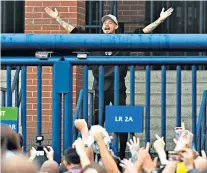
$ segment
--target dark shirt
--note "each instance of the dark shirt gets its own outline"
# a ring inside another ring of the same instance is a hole
[[[112,65],[107,65],[105,66],[104,67],[104,91],[113,90],[114,90],[114,66]],[[96,52],[91,52],[90,55],[93,56],[129,56],[130,54],[130,52],[124,51],[109,51],[111,52],[103,51],[98,51]],[[126,90],[125,82],[125,78],[127,74],[128,66],[124,65],[120,65],[119,68],[119,90]],[[94,81],[94,90],[98,91],[99,89],[99,66],[95,65],[93,66],[91,66],[92,72],[95,80]],[[71,33],[85,33],[85,31],[81,28],[77,27],[79,28],[74,28]],[[138,29],[134,32],[139,33],[143,33],[142,29]]]

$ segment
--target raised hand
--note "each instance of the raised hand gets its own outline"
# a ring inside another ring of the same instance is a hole
[[[73,147],[77,150],[76,151],[79,156],[86,151],[85,150],[85,149],[83,140],[80,138],[79,138],[73,143]]]
[[[88,130],[88,127],[86,122],[85,119],[77,119],[77,121],[76,119],[74,123],[76,128],[81,132],[84,130]]]
[[[160,14],[160,18],[159,18],[162,22],[171,15],[174,9],[173,8],[169,8],[166,12],[165,10],[164,12],[165,8],[162,8],[162,10]]]
[[[157,153],[158,152],[161,150],[164,150],[165,144],[164,139],[163,141],[163,137],[159,137],[157,134],[155,135],[157,140],[155,141],[153,145]]]
[[[132,160],[130,160],[125,159],[121,161],[120,166],[126,169],[127,173],[136,173],[137,171],[136,167],[135,166],[131,161]]]
[[[46,6],[45,11],[50,17],[51,17],[55,19],[57,19],[57,18],[59,14],[56,8],[55,7],[55,11],[54,12],[51,8],[47,7]]]
[[[53,148],[51,146],[47,146],[48,149],[49,147],[49,152],[45,147],[43,148],[45,152],[48,159],[49,160],[53,160],[54,152]]]
[[[135,136],[133,136],[133,141],[131,138],[129,143],[128,141],[127,144],[131,153],[131,155],[137,155],[137,153],[140,148],[140,142],[138,137],[137,140]]]

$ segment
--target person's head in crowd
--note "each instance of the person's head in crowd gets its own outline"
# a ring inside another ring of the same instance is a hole
[[[103,16],[101,20],[102,22],[102,29],[105,34],[115,34],[117,29],[118,29],[118,23],[117,18],[113,15],[110,14]]]
[[[1,147],[3,151],[21,151],[20,141],[18,136],[17,135],[9,126],[4,124],[0,124],[1,128]]]
[[[3,162],[1,166],[2,166],[1,168],[1,172],[4,173],[37,173],[38,171],[38,170],[35,164],[29,161],[28,158],[22,155],[18,155],[17,153],[17,155],[9,157],[8,159],[3,160]]]
[[[53,160],[47,160],[49,161],[45,161],[41,167],[40,171],[42,172],[53,173],[58,173],[59,167],[58,163]]]
[[[103,167],[96,163],[92,163],[94,164],[91,164],[87,166],[83,169],[82,173],[107,173],[105,169]]]
[[[67,172],[67,170],[64,164],[61,164],[59,167],[58,173],[62,173]]]
[[[80,159],[75,149],[71,148],[70,148],[66,149],[66,150],[64,154],[63,163],[68,171],[71,169],[80,167],[81,166],[80,161]]]

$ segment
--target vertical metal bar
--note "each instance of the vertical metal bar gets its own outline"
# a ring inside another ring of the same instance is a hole
[[[134,98],[135,94],[135,68],[133,64],[131,67],[130,65],[130,105],[133,106],[135,105],[135,96]],[[130,135],[131,140],[132,139],[134,134],[132,132]]]
[[[178,65],[176,69],[177,71],[177,86],[176,91],[177,89],[176,94],[176,125],[177,127],[181,127],[181,67],[179,66]]]
[[[115,106],[119,105],[119,66],[116,65],[114,69],[115,70],[114,73],[115,73],[114,76],[114,104]],[[118,136],[116,132],[114,135],[114,147],[115,151],[118,151]]]
[[[41,136],[42,132],[42,66],[38,66],[37,69],[37,135],[40,136]]]
[[[152,23],[154,19],[154,1],[152,0],[150,0],[150,23]],[[153,56],[153,52],[150,52],[150,56]],[[152,32],[153,32],[153,31],[152,30]]]
[[[21,95],[22,93],[21,100],[21,122],[22,128],[23,144],[24,152],[28,151],[27,150],[27,129],[26,122],[27,124],[26,113],[26,108],[27,104],[26,99],[26,85],[27,73],[26,66],[22,66],[21,77],[21,85],[22,91]]]
[[[207,125],[206,123],[206,118],[207,120],[206,115],[207,117],[206,112],[206,107],[205,105],[203,113],[204,115],[203,114],[202,128],[202,135],[204,139],[203,142],[202,146],[202,150],[205,150],[205,145],[207,144],[205,144],[207,140],[207,134],[206,136],[207,128],[206,124]]]
[[[5,107],[5,100],[6,102],[5,97],[5,92],[3,91],[1,91],[2,94],[1,99],[2,101],[1,106],[4,107]]]
[[[118,17],[117,16],[117,0],[114,1],[114,5],[113,10],[114,8],[113,12],[114,16]]]
[[[88,67],[86,64],[84,67],[84,100],[83,98],[84,106],[84,113],[83,111],[84,116],[83,114],[85,120],[86,120],[87,123],[88,121]]]
[[[145,104],[146,108],[146,112],[145,127],[145,131],[146,135],[145,139],[145,143],[150,142],[150,66],[148,66],[150,65],[146,66],[146,102]]]
[[[88,12],[89,18],[88,17],[89,21],[88,24],[91,25],[92,25],[92,9],[91,11],[92,7],[92,2],[93,1],[89,0],[88,4],[89,2],[89,6],[88,10],[89,8]],[[89,32],[91,32],[91,29],[89,29]]]
[[[18,133],[19,131],[19,107],[18,109],[19,105],[19,77],[16,82],[15,89],[15,106],[18,110],[17,111],[17,123],[18,123],[16,128]]]
[[[133,64],[131,67],[130,65],[130,105],[133,106],[135,105],[135,96],[134,98],[135,94],[135,68]]]
[[[103,17],[104,1],[102,0],[100,0],[99,3],[99,17],[100,19]],[[102,29],[103,28],[99,28],[99,33],[101,33]],[[99,25],[100,24],[101,26],[102,24],[101,19]]]
[[[64,151],[69,147],[73,146],[72,145],[73,129],[73,102],[72,100],[73,96],[72,81],[72,65],[69,66],[71,66],[69,71],[71,71],[69,78],[70,80],[69,89],[69,93],[65,94],[64,97]]]
[[[56,80],[55,75],[55,69],[54,71],[55,66],[54,64],[53,71],[53,81],[52,96],[53,94],[52,101],[52,146],[54,150],[54,160],[59,163],[60,163],[61,159],[61,95],[56,92],[56,88],[55,81]]]
[[[12,98],[11,83],[11,66],[7,66],[7,90],[6,88],[7,92],[7,107],[12,107]]]
[[[203,32],[204,24],[203,26],[204,22],[204,17],[203,19],[204,15],[204,9],[203,5],[204,7],[204,2],[203,1],[199,1],[199,33],[202,34]],[[203,52],[199,52],[199,55],[202,56],[203,54]]]
[[[164,137],[164,142],[166,139],[166,67],[164,66],[162,66],[162,72],[161,87],[162,90],[161,93],[162,91],[161,96],[161,136]]]
[[[196,146],[196,129],[197,111],[196,109],[197,105],[197,97],[196,99],[197,93],[197,89],[196,85],[197,83],[197,79],[196,66],[194,66],[196,65],[192,66],[192,131],[194,135],[193,138],[194,143]]]
[[[100,66],[99,69],[99,125],[103,125],[103,111],[104,113],[103,109],[105,109],[104,106],[104,70],[103,66]]]
[[[89,126],[90,128],[93,124],[93,106],[94,108],[93,103],[93,95],[94,94],[90,93],[90,108],[89,113],[90,119]]]

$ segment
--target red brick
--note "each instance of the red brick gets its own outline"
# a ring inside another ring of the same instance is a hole
[[[43,92],[42,95],[42,97],[51,97],[52,93],[51,95],[51,92]]]
[[[71,7],[70,5],[69,10],[69,12],[76,12],[77,14],[78,9],[77,11],[77,7]]]
[[[27,98],[27,102],[30,103],[37,103],[37,99],[31,98]]]
[[[28,103],[27,104],[27,110],[32,109],[33,109],[32,106],[32,104]]]
[[[53,20],[49,19],[34,19],[34,24],[51,24],[51,21]]]
[[[138,14],[138,12],[134,10],[135,11],[129,10],[131,11],[123,11],[123,15],[125,16],[128,15],[133,16],[137,16]]]
[[[45,13],[45,7],[34,7],[34,12],[37,13],[38,12]]]
[[[52,90],[52,86],[42,86],[42,90],[45,91],[51,91]]]
[[[25,18],[33,18],[31,19],[38,18],[42,18],[42,13],[25,13]]]
[[[56,7],[61,5],[61,2],[59,1],[43,1],[43,6],[48,7]]]
[[[50,121],[50,116],[42,116],[42,121]],[[45,126],[45,123],[44,124]]]
[[[33,9],[34,11],[34,7],[26,7],[25,10],[26,13],[30,12],[34,12]]]
[[[29,117],[33,117],[31,115],[35,116],[36,114],[37,116],[37,111],[35,110],[27,110],[27,116]],[[28,116],[29,115],[31,116]]]
[[[51,108],[51,104],[43,103],[42,104],[42,109],[46,109],[47,110]],[[32,105],[35,106],[37,105]]]
[[[34,33],[39,34],[49,34],[50,33],[49,29],[48,31],[34,31]]]
[[[28,85],[27,87],[27,91],[36,91],[37,89],[37,87],[32,85]]]
[[[43,73],[42,76],[42,78],[51,79],[52,79],[52,73]]]
[[[62,29],[61,27],[62,30],[51,31],[50,33],[55,34],[63,34],[67,33],[67,31]]]
[[[42,6],[42,1],[25,1],[25,5],[26,7],[29,6],[33,6],[31,7],[36,6]]]
[[[61,27],[58,25],[43,25],[42,28],[42,30],[57,30]]]
[[[42,28],[42,26],[40,25],[26,25],[25,28],[27,30],[41,30]]]
[[[61,6],[68,6],[69,7],[73,6],[77,6],[77,1],[61,1]]]
[[[57,7],[58,12],[69,12],[69,8],[71,7]]]
[[[29,121],[28,123],[27,121],[27,125],[28,129],[30,127],[36,127],[36,122],[34,120],[33,122]]]
[[[77,19],[77,13],[60,13],[60,17],[63,18],[73,19]]]
[[[42,114],[45,115],[53,116],[52,115],[52,110],[42,110]]]

